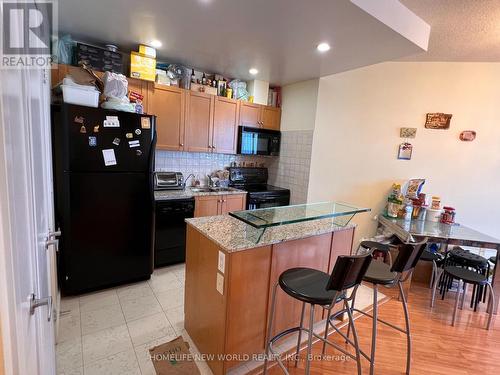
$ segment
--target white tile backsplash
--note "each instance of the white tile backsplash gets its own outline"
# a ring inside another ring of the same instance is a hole
[[[171,171],[182,172],[185,178],[190,174],[199,175],[200,179],[204,182],[207,174],[217,170],[221,170],[229,167],[232,162],[240,163],[245,162],[249,167],[252,162],[254,166],[263,166],[267,167],[276,157],[268,157],[260,156],[260,157],[236,155],[208,153],[181,152],[165,151],[161,151],[157,150],[155,154],[155,171]]]
[[[312,146],[313,134],[313,130],[305,130],[301,131],[282,131],[280,154],[279,158],[273,160],[269,165],[269,183],[278,186],[290,189],[291,193],[291,204],[305,203],[307,200],[307,196]]]

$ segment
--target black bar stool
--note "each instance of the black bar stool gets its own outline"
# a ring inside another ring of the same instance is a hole
[[[458,280],[459,284],[457,290],[453,315],[452,322],[453,327],[455,324],[461,291],[462,290],[462,294],[460,306],[460,309],[463,309],[464,302],[467,289],[467,284],[472,284],[475,288],[479,289],[479,287],[484,288],[488,288],[489,292],[489,315],[486,330],[490,329],[495,303],[495,297],[491,283],[489,281],[488,275],[484,275],[474,270],[469,269],[453,265],[445,265],[443,271],[443,277],[445,276],[452,280]],[[437,284],[435,282],[433,294],[434,296]],[[461,289],[460,283],[462,282],[463,286]]]
[[[490,270],[490,266],[487,259],[479,255],[463,249],[457,246],[447,253],[444,263],[444,267],[449,266],[458,266],[467,269],[471,269],[478,273],[488,277]],[[478,305],[481,300],[486,301],[486,291],[484,286],[473,284],[473,291],[470,304],[471,309],[473,306],[476,312]],[[452,285],[454,278],[447,274],[442,276],[440,285],[442,297],[443,300],[447,291]],[[462,286],[466,289],[467,285],[467,282]],[[465,289],[463,297],[465,298],[466,291]],[[432,297],[433,299],[435,294],[434,292]],[[433,301],[430,306],[433,307]]]
[[[372,259],[370,252],[362,255],[352,256],[339,256],[332,271],[331,275],[318,270],[307,268],[295,268],[287,270],[280,275],[278,283],[274,287],[268,327],[266,354],[264,366],[264,374],[267,373],[268,358],[271,353],[284,373],[289,374],[282,361],[273,349],[273,344],[278,340],[290,334],[298,332],[295,362],[296,367],[300,348],[302,331],[308,332],[307,354],[305,371],[308,375],[310,371],[310,361],[313,337],[318,339],[334,347],[344,354],[357,361],[358,374],[361,374],[360,353],[358,339],[353,320],[351,308],[348,303],[354,298],[358,287]],[[340,314],[347,313],[349,319],[349,323],[353,328],[353,335],[354,341],[349,340],[350,345],[354,346],[356,352],[355,356],[336,344],[328,340],[326,332],[324,338],[314,332],[314,312],[316,304],[329,312],[327,322]],[[276,296],[278,285],[288,295],[302,302],[302,312],[299,326],[285,330],[275,336],[271,337],[275,312]],[[306,303],[311,305],[308,330],[304,326],[304,315]],[[343,303],[344,308],[332,315],[331,310],[337,303]],[[349,288],[353,288],[349,296],[346,295]]]
[[[380,322],[407,335],[407,353],[406,374],[410,374],[411,358],[411,342],[410,323],[406,297],[404,293],[402,284],[410,277],[422,253],[426,247],[427,238],[421,239],[414,243],[402,243],[397,246],[398,250],[398,254],[393,264],[391,265],[378,261],[373,261],[370,265],[363,279],[363,281],[373,284],[373,316],[367,313],[354,307],[355,299],[352,303],[352,309],[373,319],[372,328],[372,333],[371,354],[368,359],[370,363],[370,375],[374,375],[377,329],[377,323]],[[398,285],[400,298],[402,304],[405,317],[405,329],[401,328],[383,320],[378,317],[378,286],[392,287],[397,284]],[[390,252],[390,246],[383,244],[371,245],[370,251],[374,249],[381,251],[385,248],[387,252]],[[360,243],[361,248],[366,244]],[[348,337],[350,331],[349,326],[348,331]]]

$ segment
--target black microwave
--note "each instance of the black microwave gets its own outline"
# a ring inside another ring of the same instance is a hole
[[[240,126],[238,132],[238,154],[247,155],[262,155],[279,156],[281,133],[280,131],[257,128]]]

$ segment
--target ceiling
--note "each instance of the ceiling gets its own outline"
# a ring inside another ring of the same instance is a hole
[[[430,36],[428,52],[414,55],[403,59],[409,61],[471,61],[496,62],[500,61],[500,0],[400,0],[403,4],[431,25],[432,31]]]
[[[218,73],[247,80],[255,78],[269,81],[273,84],[285,84],[331,74],[415,54],[422,49],[389,26],[387,20],[394,5],[404,8],[394,0],[383,0],[381,7],[386,16],[383,23],[353,3],[369,3],[365,0],[150,0],[65,0],[59,2],[59,32],[72,34],[74,39],[100,44],[113,43],[123,51],[137,50],[139,42],[147,44],[154,39],[162,40],[163,46],[158,51],[159,60],[184,64],[204,71]],[[315,47],[321,41],[328,41],[333,48],[321,55]],[[252,77],[248,71],[252,66],[259,70],[258,76]]]

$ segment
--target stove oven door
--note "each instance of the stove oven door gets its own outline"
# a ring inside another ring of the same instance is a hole
[[[289,205],[289,196],[254,196],[250,195],[249,199],[247,201],[247,209],[250,210],[254,209],[265,208]]]

